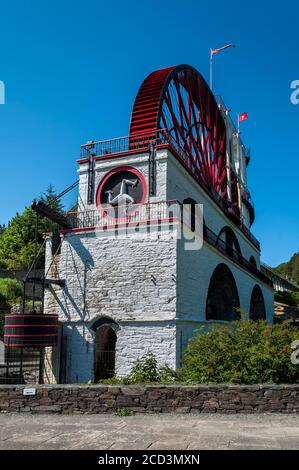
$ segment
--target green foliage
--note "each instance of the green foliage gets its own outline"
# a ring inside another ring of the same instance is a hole
[[[177,375],[175,371],[170,368],[166,365],[158,368],[157,361],[155,357],[152,353],[148,353],[139,358],[136,360],[129,375],[121,378],[117,377],[113,377],[109,379],[105,379],[100,381],[100,383],[111,385],[115,385],[119,384],[126,385],[138,384],[153,383],[173,383],[177,379]]]
[[[16,302],[20,300],[22,296],[22,287],[20,282],[15,279],[9,278],[0,278],[0,302],[1,300],[1,296],[6,303],[11,303]]]
[[[7,311],[1,311],[0,309],[0,339],[2,339],[4,334],[4,327],[5,317],[5,313],[7,313]]]
[[[5,317],[4,319],[5,314],[9,312],[10,310],[10,306],[7,301],[5,297],[0,290],[0,338],[3,338],[4,330],[4,323]],[[0,281],[1,283],[1,278]]]
[[[1,292],[0,290],[0,307],[2,307],[6,302],[6,300],[4,296]]]
[[[294,254],[288,262],[280,264],[280,265],[275,268],[274,269],[288,279],[299,285],[299,252]]]
[[[123,417],[130,416],[134,415],[134,411],[131,410],[127,408],[116,408],[115,411],[114,411],[117,416]]]
[[[205,383],[299,383],[299,366],[292,364],[291,359],[292,350],[291,345],[293,341],[299,339],[299,331],[286,322],[272,326],[263,321],[236,321],[228,325],[214,324],[209,332],[205,332],[204,327],[198,330],[198,335],[191,340],[185,353],[182,369],[175,371],[166,366],[158,368],[156,358],[150,353],[143,356],[135,362],[129,375],[123,378],[114,377],[106,380],[102,380],[101,383],[113,385],[121,384],[125,385],[151,383],[190,383],[194,384]]]
[[[9,222],[7,228],[0,233],[0,268],[9,269],[27,269],[33,261],[35,252],[35,223],[36,217],[35,213],[30,207],[26,207],[22,214],[17,213]],[[56,194],[51,184],[41,199],[52,208],[61,212],[62,208],[61,202],[55,200]],[[42,216],[39,221],[38,242],[39,248],[43,242],[43,233],[54,230],[54,224]],[[38,268],[44,267],[44,252],[42,251],[37,263]]]
[[[159,382],[159,375],[157,363],[157,359],[155,357],[152,353],[149,353],[144,355],[136,361],[132,368],[129,378],[130,383],[135,384],[133,383],[138,383]]]
[[[286,383],[299,383],[299,367],[291,363],[290,357],[292,352],[291,345],[292,341],[299,339],[298,331],[287,323],[270,326],[266,322],[238,321],[229,325],[214,325],[208,333],[200,334],[191,340],[185,353],[183,366],[179,373],[179,380],[189,383]]]
[[[123,383],[123,378],[118,377],[114,376],[113,377],[106,379],[101,379],[99,382],[99,383],[109,385],[118,385],[118,384],[122,385]]]
[[[0,238],[0,264],[7,269],[20,269],[28,267],[29,263],[31,262],[34,255],[34,238],[35,214],[31,208],[26,208],[22,215],[18,214],[9,222],[8,226]]]
[[[275,300],[275,301],[280,302],[286,304],[290,306],[299,306],[299,292],[294,292],[286,291],[280,292],[275,292],[274,296]]]
[[[43,194],[40,199],[54,210],[58,212],[62,212],[64,211],[64,207],[60,200],[58,199],[57,198],[57,194],[53,186],[53,185],[50,184],[47,189]]]

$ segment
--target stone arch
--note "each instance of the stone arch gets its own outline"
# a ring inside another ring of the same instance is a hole
[[[257,264],[255,259],[254,256],[250,256],[249,261],[255,269],[256,267],[257,269]]]
[[[234,253],[235,251],[240,258],[242,255],[240,245],[238,240],[232,228],[228,226],[224,226],[220,231],[217,238],[217,244],[222,247],[229,256],[233,257]],[[224,234],[224,240],[221,238]]]
[[[264,298],[262,291],[259,285],[256,284],[253,289],[251,295],[250,305],[249,318],[254,321],[261,320],[266,320],[266,312]]]
[[[191,231],[194,232],[195,230],[195,208],[196,204],[199,204],[192,198],[188,197],[183,200],[183,205],[185,204],[189,204],[191,207]],[[203,236],[205,237],[207,232],[204,217],[203,220]]]
[[[218,320],[231,321],[239,319],[241,314],[236,310],[240,308],[239,295],[234,277],[230,269],[224,263],[220,263],[215,269],[211,277],[208,292],[206,304],[206,320]]]
[[[117,338],[116,332],[119,328],[118,324],[108,317],[102,317],[93,322],[91,329],[95,332],[94,349],[94,382],[97,382],[101,379],[113,377],[115,373],[115,354]]]

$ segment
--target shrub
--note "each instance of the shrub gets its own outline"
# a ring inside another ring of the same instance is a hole
[[[191,383],[276,383],[299,383],[299,367],[291,363],[290,357],[292,352],[291,345],[292,341],[299,338],[299,332],[288,323],[271,326],[262,321],[255,322],[251,321],[238,321],[228,325],[214,325],[208,333],[200,334],[190,341],[184,357],[183,366],[179,373],[179,380]]]
[[[299,292],[296,292],[284,291],[282,292],[275,292],[274,296],[275,300],[275,301],[280,302],[286,304],[290,306],[299,306]]]
[[[0,281],[0,295],[5,301],[9,303],[16,302],[20,300],[22,296],[22,287],[20,282],[15,279],[9,278],[1,278]]]
[[[117,377],[113,377],[108,379],[104,379],[100,380],[100,383],[112,385],[122,384],[125,385],[137,384],[154,383],[173,383],[177,378],[177,373],[169,367],[165,365],[159,368],[158,369],[157,360],[153,354],[149,352],[136,360],[129,375],[121,378]]]
[[[116,407],[115,412],[116,415],[121,417],[132,416],[134,415],[134,411],[127,408],[117,408]]]
[[[127,378],[128,382],[132,384],[138,383],[159,382],[159,374],[158,370],[157,361],[155,357],[152,353],[147,353],[140,358],[136,360],[136,361],[132,368],[131,372]]]

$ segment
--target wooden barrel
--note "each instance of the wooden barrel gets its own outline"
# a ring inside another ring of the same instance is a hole
[[[29,314],[5,314],[4,337],[4,344],[8,347],[41,347],[54,346],[57,344],[58,336],[58,315],[48,314],[36,314],[33,313]]]

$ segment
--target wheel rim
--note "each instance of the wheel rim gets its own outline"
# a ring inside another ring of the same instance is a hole
[[[191,164],[207,187],[221,198],[226,199],[227,193],[226,154],[225,156],[226,139],[225,123],[212,93],[207,84],[199,72],[191,66],[185,65],[155,71],[147,77],[139,89],[132,112],[130,128],[130,136],[143,132],[155,133],[161,129],[165,129],[173,142],[182,150]]]

